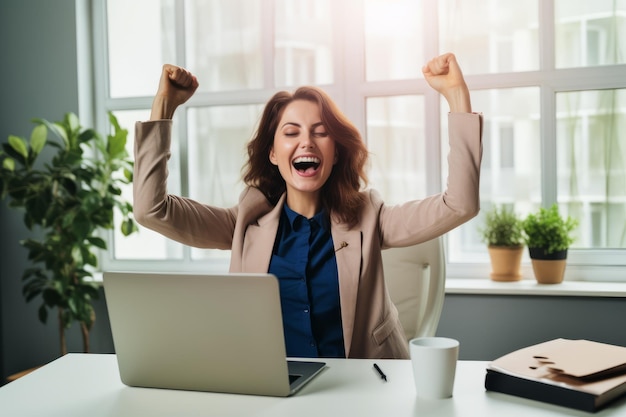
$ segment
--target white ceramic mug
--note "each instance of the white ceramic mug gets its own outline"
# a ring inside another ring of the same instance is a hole
[[[454,339],[442,337],[423,337],[410,340],[409,345],[417,396],[424,398],[448,398],[452,396],[459,350],[459,342]]]

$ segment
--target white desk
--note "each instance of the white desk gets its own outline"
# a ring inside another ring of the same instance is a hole
[[[417,400],[415,394],[410,363],[406,360],[326,360],[329,366],[294,397],[284,398],[163,390],[127,387],[120,382],[115,355],[87,354],[69,354],[23,377],[0,388],[0,416],[95,417],[106,416],[127,417],[242,416],[292,417],[325,416],[392,416],[396,417],[409,416],[527,417],[568,416],[626,416],[626,400],[622,399],[597,414],[587,413],[497,393],[486,392],[483,386],[486,362],[459,361],[453,398],[441,400]],[[376,361],[388,377],[388,382],[382,381],[371,366]]]

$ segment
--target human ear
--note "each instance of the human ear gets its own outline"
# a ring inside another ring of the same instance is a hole
[[[272,146],[269,153],[269,159],[272,164],[277,166],[278,164],[277,159],[275,155],[274,149]]]

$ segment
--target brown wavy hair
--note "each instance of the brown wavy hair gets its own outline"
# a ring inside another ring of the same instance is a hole
[[[342,221],[352,225],[358,221],[360,211],[365,197],[360,193],[361,187],[367,185],[368,181],[365,171],[365,167],[368,159],[368,151],[358,130],[340,110],[331,98],[320,88],[305,85],[292,93],[285,91],[278,92],[266,104],[256,132],[247,146],[248,160],[243,169],[243,179],[246,184],[260,189],[272,204],[276,204],[281,195],[286,191],[286,185],[277,167],[270,162],[269,154],[274,142],[274,137],[282,114],[287,105],[297,100],[306,100],[317,104],[320,110],[321,121],[330,137],[336,142],[337,162],[334,166],[330,176],[322,188],[321,197],[322,206],[335,215]]]

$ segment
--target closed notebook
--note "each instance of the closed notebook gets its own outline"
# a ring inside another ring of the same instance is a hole
[[[587,340],[556,339],[515,351],[497,359],[488,365],[485,386],[487,390],[500,392],[590,412],[597,411],[626,393],[626,348]]]

